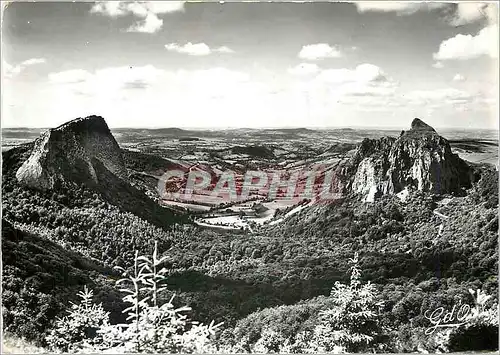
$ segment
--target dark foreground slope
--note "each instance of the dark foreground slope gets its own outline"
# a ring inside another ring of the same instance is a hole
[[[38,341],[42,341],[45,330],[50,326],[56,316],[66,309],[69,300],[75,300],[76,293],[82,289],[83,285],[88,285],[94,290],[98,300],[102,302],[108,310],[122,307],[122,301],[118,293],[113,287],[112,281],[117,275],[113,270],[97,260],[92,260],[44,238],[35,231],[22,231],[15,227],[8,221],[4,219],[2,223],[2,235],[3,291],[2,298],[4,331],[21,337]],[[112,314],[115,321],[121,320],[120,314],[116,312]]]

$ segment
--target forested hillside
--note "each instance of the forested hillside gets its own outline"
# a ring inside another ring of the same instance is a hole
[[[271,226],[252,235],[223,235],[186,226],[170,232],[156,227],[130,213],[125,213],[83,188],[66,188],[63,193],[54,192],[49,196],[15,186],[9,191],[9,179],[4,184],[4,216],[24,229],[37,241],[48,239],[68,250],[72,250],[102,266],[92,271],[96,275],[110,273],[110,266],[117,265],[128,266],[132,263],[134,250],[150,251],[155,240],[159,242],[159,249],[167,257],[165,265],[169,270],[168,289],[179,294],[178,302],[190,304],[197,319],[224,321],[227,328],[238,324],[235,337],[243,331],[253,334],[248,341],[258,341],[261,330],[296,327],[294,318],[279,317],[272,321],[265,321],[267,312],[280,313],[282,308],[259,311],[261,309],[300,302],[292,310],[299,309],[304,319],[313,319],[318,307],[316,297],[326,296],[335,281],[348,281],[348,261],[354,251],[359,252],[364,281],[373,281],[385,302],[384,314],[391,322],[404,330],[410,320],[424,327],[423,311],[434,304],[451,305],[458,295],[465,297],[469,288],[480,288],[491,294],[497,293],[497,200],[494,193],[497,183],[495,171],[488,171],[467,197],[453,197],[442,209],[450,218],[445,224],[442,235],[438,238],[439,219],[432,212],[443,200],[435,196],[416,194],[404,203],[392,195],[373,204],[362,203],[354,197],[302,211],[278,227]],[[72,277],[59,279],[52,271],[40,271],[41,275],[53,275],[39,282],[23,284],[22,298],[46,299],[51,306],[49,315],[62,310],[60,292],[47,292],[47,283],[54,282],[67,291],[63,295],[74,293],[76,286],[95,279],[87,269],[79,272],[83,279]],[[4,288],[13,298],[3,304],[7,309],[14,312],[21,307],[16,299],[20,285],[6,280],[19,280],[26,276],[14,271],[24,269],[9,263],[23,261],[12,257],[8,239],[4,244]],[[42,339],[40,333],[48,328],[50,316],[38,324],[36,332],[20,330],[22,335]],[[19,319],[6,317],[6,326],[18,330]],[[25,260],[38,260],[35,252],[26,256]],[[109,310],[116,317],[120,316],[112,306]],[[99,291],[98,300],[109,297]],[[57,263],[73,265],[63,258]],[[47,309],[42,303],[34,309]],[[237,321],[257,311],[246,320]],[[295,333],[290,329],[286,335]]]
[[[3,206],[4,324],[7,331],[45,345],[45,337],[54,325],[55,316],[64,314],[67,304],[85,284],[95,289],[95,300],[102,303],[112,322],[122,319],[123,302],[113,284],[119,278],[112,266],[131,268],[135,253],[150,254],[156,241],[166,269],[166,292],[160,297],[164,301],[176,294],[175,305],[188,304],[192,309],[189,313],[193,318],[205,322],[224,322],[223,330],[218,332],[218,345],[244,351],[281,351],[276,344],[296,344],[305,332],[316,330],[318,312],[336,306],[329,295],[336,282],[349,284],[350,260],[355,252],[359,254],[360,281],[372,283],[374,299],[382,303],[379,320],[389,340],[382,350],[414,351],[424,343],[430,351],[437,347],[426,341],[424,332],[429,323],[424,312],[439,307],[451,308],[458,299],[474,303],[468,291],[478,289],[489,295],[497,295],[498,173],[487,166],[475,167],[478,180],[465,196],[441,195],[413,191],[405,201],[390,194],[370,203],[362,202],[362,196],[352,194],[329,204],[312,206],[292,215],[280,224],[264,226],[251,233],[219,233],[189,225],[174,225],[171,211],[148,218],[156,212],[147,208],[153,201],[128,185],[123,195],[115,194],[113,188],[97,189],[71,181],[63,181],[49,191],[35,190],[18,184],[14,173],[32,147],[28,144],[3,153]],[[150,164],[150,158],[136,154],[133,165]],[[448,217],[444,222],[435,211]]]

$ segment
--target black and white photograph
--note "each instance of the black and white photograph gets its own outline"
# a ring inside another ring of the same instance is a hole
[[[187,354],[499,353],[498,276],[499,4],[495,1],[300,1],[1,1],[1,185],[1,334],[3,354],[67,353],[102,354],[146,353]]]

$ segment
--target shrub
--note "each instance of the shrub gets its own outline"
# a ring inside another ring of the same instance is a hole
[[[93,295],[93,291],[84,286],[84,290],[79,292],[78,295],[81,299],[80,303],[72,305],[68,316],[56,320],[55,326],[46,339],[48,344],[51,349],[66,352],[71,352],[83,347],[91,346],[101,341],[98,330],[108,325],[109,319],[109,312],[104,311],[102,304],[95,305],[92,301]]]
[[[160,267],[166,258],[158,258],[157,242],[151,259],[135,253],[134,264],[131,271],[118,267],[122,274],[123,278],[117,281],[117,285],[128,284],[132,287],[125,287],[120,290],[125,294],[123,301],[131,305],[122,312],[127,313],[127,324],[109,324],[109,314],[102,309],[102,305],[96,305],[92,303],[92,291],[88,291],[86,287],[79,295],[82,299],[82,303],[73,305],[69,315],[57,321],[55,327],[47,338],[48,342],[53,350],[68,352],[89,352],[104,351],[118,353],[128,352],[169,353],[188,353],[215,352],[215,347],[212,343],[212,337],[221,324],[215,325],[213,321],[208,325],[204,325],[198,322],[189,320],[185,312],[192,310],[187,306],[176,308],[173,303],[173,296],[169,301],[159,306],[159,293],[165,289],[166,269]]]
[[[379,312],[380,303],[376,303],[376,288],[370,283],[362,285],[360,279],[360,270],[358,266],[358,253],[350,261],[352,265],[351,270],[351,279],[348,286],[337,281],[332,289],[327,304],[331,305],[330,308],[318,311],[318,323],[309,329],[304,329],[293,335],[284,333],[285,327],[277,328],[263,328],[260,337],[253,346],[242,347],[243,351],[286,353],[322,353],[365,352],[384,349],[386,339],[383,335],[385,331],[380,325]],[[248,344],[248,340],[239,343]]]
[[[358,253],[350,260],[352,264],[351,271],[351,280],[349,285],[344,285],[337,281],[331,292],[331,297],[335,305],[331,308],[320,312],[319,317],[319,322],[314,331],[314,345],[319,352],[358,352],[369,351],[380,342],[380,335],[383,331],[379,326],[379,314],[378,310],[381,304],[376,303],[375,298],[376,288],[369,282],[361,286],[360,275],[360,270],[358,266]]]

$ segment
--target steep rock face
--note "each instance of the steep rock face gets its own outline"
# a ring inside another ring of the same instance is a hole
[[[108,170],[120,178],[126,178],[127,172],[120,149],[104,119],[99,116],[90,116],[83,118],[79,118],[68,122],[58,127],[44,132],[35,142],[33,150],[30,156],[17,171],[16,176],[19,182],[31,187],[44,190],[53,188],[56,181],[67,179],[84,183],[99,184],[99,176],[96,172],[95,164],[100,163]]]
[[[382,194],[395,194],[407,189],[414,189],[438,194],[456,192],[471,186],[472,172],[469,166],[455,154],[453,154],[447,140],[440,135],[430,126],[417,118],[413,120],[410,131],[403,131],[397,139],[385,137],[377,140],[365,139],[358,148],[350,162],[354,177],[349,187],[349,191],[365,194],[367,200],[372,200]]]
[[[418,118],[415,118],[412,122],[410,131],[413,132],[436,132],[434,128],[424,122]]]

